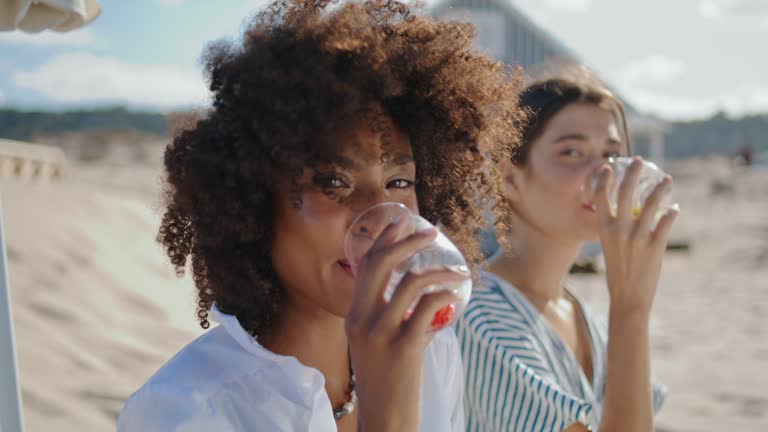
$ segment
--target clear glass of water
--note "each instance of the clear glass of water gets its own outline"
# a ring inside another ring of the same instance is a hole
[[[652,193],[657,185],[668,175],[655,164],[649,161],[643,160],[639,179],[632,198],[632,213],[634,217],[638,217],[641,213],[645,202]],[[632,164],[633,158],[625,157],[610,158],[608,162],[613,171],[614,180],[609,190],[609,202],[614,212],[616,211],[620,186],[629,167]],[[670,188],[661,199],[654,224],[668,211],[672,209],[679,210],[679,205],[674,202]],[[596,173],[591,179],[591,189],[594,194],[597,187],[598,181],[598,174]]]
[[[379,236],[391,223],[401,220],[396,241],[402,240],[412,234],[432,228],[432,224],[400,203],[387,202],[376,205],[362,212],[350,226],[345,237],[344,250],[352,271],[356,276],[361,258],[366,255]],[[450,269],[467,272],[469,268],[465,259],[459,250],[442,232],[438,231],[436,238],[429,246],[417,252],[399,265],[392,273],[388,284],[383,294],[384,300],[389,302],[402,279],[408,272],[421,273],[429,270]],[[464,281],[425,287],[421,295],[442,290],[449,290],[460,299],[455,303],[445,307],[436,313],[432,322],[432,329],[437,330],[453,324],[467,306],[471,294],[472,282],[468,279]],[[410,307],[405,318],[409,317],[419,299]]]

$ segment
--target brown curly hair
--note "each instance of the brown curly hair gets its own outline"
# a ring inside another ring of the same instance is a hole
[[[278,176],[290,175],[295,180],[304,168],[334,159],[341,149],[330,138],[334,130],[345,127],[350,118],[369,119],[375,127],[377,107],[410,137],[417,169],[416,191],[421,215],[438,225],[459,244],[472,261],[480,258],[474,232],[484,218],[474,199],[499,201],[495,161],[509,157],[517,140],[519,74],[470,48],[475,28],[465,23],[436,21],[424,16],[414,16],[405,4],[389,0],[344,3],[330,7],[326,0],[285,0],[274,2],[247,22],[242,42],[217,42],[208,47],[203,58],[213,97],[212,108],[177,133],[165,152],[166,206],[158,238],[180,276],[189,262],[198,293],[197,312],[202,328],[208,328],[208,312],[214,302],[221,311],[236,316],[243,327],[255,336],[267,331],[283,300],[282,286],[270,260],[273,229],[273,197]],[[301,190],[295,190],[292,198],[299,207]]]

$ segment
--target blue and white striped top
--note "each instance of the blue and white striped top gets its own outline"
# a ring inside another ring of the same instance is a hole
[[[481,278],[481,284],[473,289],[473,294],[465,314],[456,324],[457,333],[462,352],[466,381],[465,406],[469,431],[515,431],[519,432],[542,431],[559,431],[575,423],[581,423],[594,431],[598,429],[605,392],[607,351],[607,321],[597,315],[585,304],[577,299],[588,325],[592,343],[592,362],[594,383],[590,383],[574,354],[538,311],[518,289],[493,274],[484,273]],[[666,386],[654,383],[653,388],[654,411],[658,412],[666,396]]]

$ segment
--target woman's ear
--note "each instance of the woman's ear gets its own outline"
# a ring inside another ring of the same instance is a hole
[[[521,199],[522,195],[523,181],[524,183],[523,169],[517,166],[510,160],[501,161],[500,170],[502,178],[502,191],[505,197],[513,202],[517,202]]]

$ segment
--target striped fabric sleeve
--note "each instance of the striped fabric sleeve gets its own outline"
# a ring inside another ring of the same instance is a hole
[[[553,379],[554,375],[547,366],[548,362],[534,347],[533,341],[523,332],[507,332],[502,336],[497,334],[490,338],[488,325],[472,325],[471,317],[461,321],[457,327],[459,341],[461,346],[466,374],[466,387],[465,410],[467,414],[468,431],[510,431],[521,432],[544,431],[559,431],[575,423],[594,426],[596,411],[589,402],[571,395],[559,388]]]

